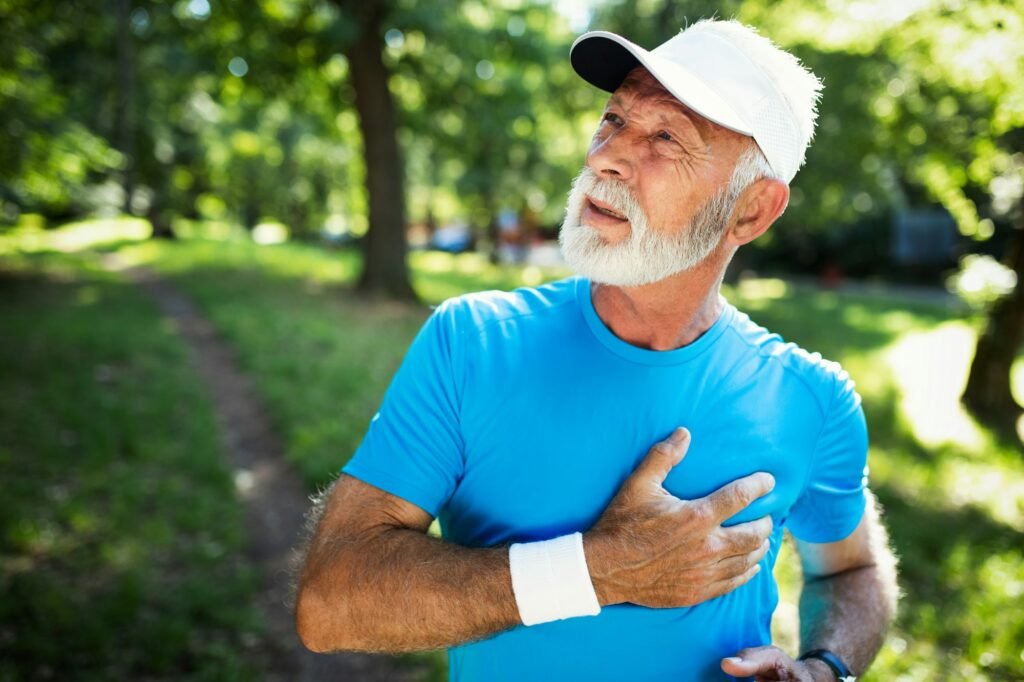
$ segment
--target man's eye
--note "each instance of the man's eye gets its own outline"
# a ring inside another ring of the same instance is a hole
[[[662,131],[657,134],[657,138],[668,141],[673,141],[674,138],[668,133],[666,131]]]
[[[606,113],[603,120],[609,122],[613,124],[618,125],[622,123],[622,119],[616,114],[612,113]]]

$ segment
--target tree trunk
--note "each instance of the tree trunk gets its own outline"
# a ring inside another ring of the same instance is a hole
[[[410,283],[406,260],[407,249],[404,186],[404,175],[398,147],[395,108],[389,85],[389,72],[383,61],[381,31],[385,8],[382,0],[367,0],[347,3],[342,0],[336,0],[341,8],[359,20],[359,36],[346,52],[348,58],[360,128],[363,140],[366,169],[366,184],[369,202],[369,228],[364,241],[364,265],[358,286],[361,292],[412,301],[416,298]]]
[[[118,141],[117,146],[123,157],[122,185],[124,194],[123,213],[131,213],[134,188],[134,168],[135,164],[134,143],[134,49],[130,24],[131,0],[118,0],[117,6],[118,20],[118,41],[117,45],[118,65],[118,88],[115,112],[115,132]]]
[[[162,190],[155,191],[147,213],[147,215],[152,227],[152,238],[157,239],[173,240],[177,238],[173,230],[163,207],[163,195]]]
[[[978,340],[975,355],[962,401],[973,414],[983,421],[1002,428],[1012,428],[1022,409],[1015,401],[1011,393],[1010,372],[1024,337],[1024,214],[1018,220],[1007,247],[1007,252],[1004,264],[1015,271],[1017,278],[1016,285],[1010,294],[998,300],[990,310],[984,332]]]

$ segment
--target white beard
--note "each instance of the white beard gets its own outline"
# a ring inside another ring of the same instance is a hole
[[[559,242],[564,259],[576,273],[598,283],[626,287],[640,286],[656,282],[683,271],[694,268],[710,255],[717,245],[734,206],[735,198],[729,197],[729,187],[724,187],[704,204],[689,224],[675,234],[668,235],[652,230],[647,217],[629,188],[619,180],[600,180],[589,167],[584,167],[575,180],[569,195],[565,218],[559,234]],[[608,205],[628,219],[631,229],[630,234],[622,243],[607,244],[597,230],[582,223],[582,215],[588,196]]]

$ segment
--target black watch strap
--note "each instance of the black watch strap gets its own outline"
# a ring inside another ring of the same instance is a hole
[[[812,658],[820,660],[826,664],[832,671],[840,682],[856,682],[856,677],[839,657],[831,651],[824,649],[816,649],[803,653],[798,660],[804,660]]]

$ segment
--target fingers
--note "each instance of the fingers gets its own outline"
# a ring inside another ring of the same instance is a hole
[[[738,555],[724,558],[718,562],[717,567],[727,575],[732,575],[741,574],[755,564],[759,563],[769,551],[771,546],[770,541],[764,540],[761,545],[753,551]]]
[[[775,646],[764,646],[742,650],[734,656],[722,659],[720,664],[723,671],[736,677],[747,677],[764,675],[766,679],[795,679],[789,676],[794,660]]]
[[[766,540],[771,536],[774,526],[771,516],[767,515],[756,520],[727,527],[721,527],[716,531],[724,544],[723,557],[739,556],[750,553],[759,549]]]
[[[731,482],[703,499],[710,506],[712,515],[718,523],[726,520],[747,507],[750,503],[768,493],[774,488],[775,482],[774,477],[769,473],[759,472]]]
[[[705,601],[728,593],[747,583],[755,576],[759,573],[761,569],[760,564],[755,563],[746,570],[735,576],[717,581],[709,585]]]
[[[681,427],[675,430],[667,439],[656,444],[652,447],[632,475],[632,479],[661,485],[673,467],[679,464],[685,456],[689,446],[691,438],[688,430]]]

